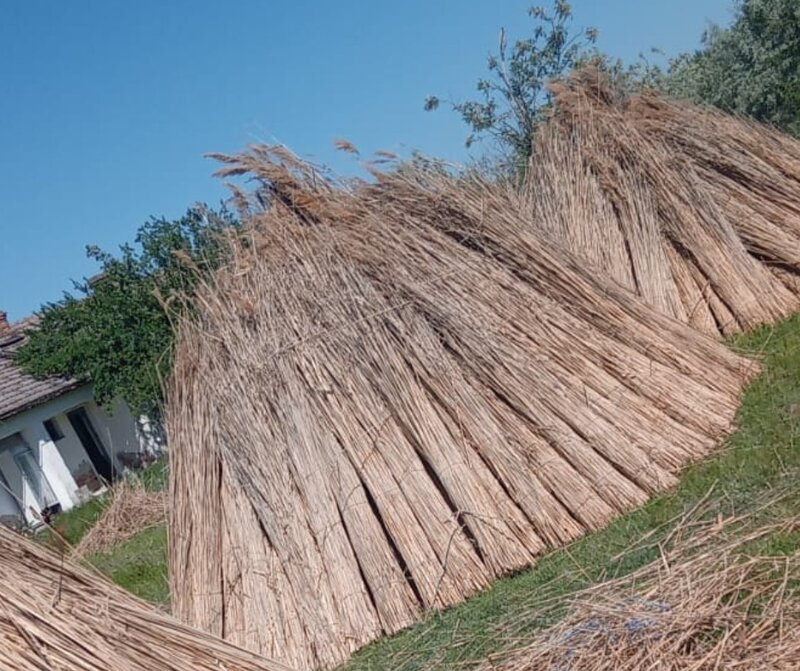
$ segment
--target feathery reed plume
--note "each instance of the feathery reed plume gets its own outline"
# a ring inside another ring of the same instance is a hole
[[[340,138],[334,141],[334,146],[337,150],[356,155],[360,153],[356,146],[351,142],[345,139]]]

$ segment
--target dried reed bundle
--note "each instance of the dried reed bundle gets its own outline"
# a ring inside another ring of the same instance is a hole
[[[797,285],[800,264],[800,143],[757,124],[689,105],[669,103],[651,92],[619,100],[598,71],[589,69],[554,87],[556,105],[553,117],[537,136],[535,153],[522,198],[532,224],[587,261],[612,280],[637,293],[652,306],[707,333],[725,335],[783,318],[800,307]]]
[[[571,597],[567,614],[558,624],[533,636],[523,647],[498,654],[476,668],[482,671],[643,671],[647,669],[711,671],[718,669],[744,669],[748,671],[796,670],[800,664],[800,556],[748,556],[747,545],[779,528],[762,528],[720,543],[713,530],[664,550],[660,559],[628,576],[596,586]],[[563,603],[554,602],[546,606],[554,610]]]
[[[647,307],[628,292],[597,278],[573,257],[541,239],[502,193],[490,197],[482,184],[423,173],[378,175],[375,184],[337,184],[281,149],[257,147],[245,155],[228,158],[224,176],[245,174],[258,182],[254,194],[236,193],[247,226],[241,239],[231,241],[230,263],[198,290],[195,315],[182,321],[165,414],[171,449],[170,566],[174,610],[180,618],[258,652],[300,668],[330,667],[373,638],[408,626],[428,610],[457,603],[499,575],[529,565],[539,553],[600,526],[672,484],[682,466],[709,453],[731,426],[743,382],[755,368],[717,343]]]
[[[109,505],[97,521],[72,550],[70,555],[73,560],[109,550],[143,530],[164,522],[166,515],[166,493],[147,491],[141,482],[130,477],[121,481],[112,488],[109,494],[111,500]]]
[[[92,571],[80,567],[0,525],[0,669],[11,671],[163,671],[217,671],[223,668],[232,671],[281,670],[286,668],[183,625],[126,593]]]
[[[800,260],[800,206],[798,196],[800,192],[800,142],[761,124],[708,109],[677,103],[670,103],[651,94],[644,94],[631,100],[628,105],[634,122],[645,134],[659,136],[673,151],[677,151],[695,166],[714,198],[732,223],[750,252],[770,265],[781,265],[795,271]]]

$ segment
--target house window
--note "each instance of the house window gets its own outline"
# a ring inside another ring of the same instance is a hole
[[[76,433],[98,475],[108,483],[112,482],[116,477],[115,469],[106,450],[97,433],[84,407],[80,407],[67,413],[67,417],[72,427]]]
[[[28,484],[35,499],[42,511],[51,509],[58,505],[58,501],[32,450],[26,445],[22,445],[13,449],[12,456],[24,479]]]
[[[55,442],[63,438],[64,435],[55,418],[51,418],[43,422],[44,427],[51,441]]]

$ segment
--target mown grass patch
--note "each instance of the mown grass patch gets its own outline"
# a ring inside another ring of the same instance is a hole
[[[145,530],[119,545],[109,552],[91,556],[88,561],[117,584],[139,597],[162,606],[169,607],[169,587],[166,546],[167,534],[163,524]]]

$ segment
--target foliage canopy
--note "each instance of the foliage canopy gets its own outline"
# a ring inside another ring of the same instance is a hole
[[[671,61],[667,72],[656,81],[670,95],[716,106],[724,111],[743,114],[774,125],[796,136],[800,135],[800,2],[796,0],[746,0],[737,3],[735,19],[729,28],[713,26],[703,35],[703,47],[694,53],[681,55]]]
[[[93,246],[87,247],[87,255],[99,263],[101,270],[94,278],[74,283],[73,292],[66,292],[60,301],[46,304],[40,310],[38,327],[29,331],[28,341],[16,354],[16,360],[28,372],[36,376],[65,375],[92,382],[96,399],[107,405],[120,396],[136,411],[158,417],[161,398],[161,382],[170,368],[173,333],[168,307],[175,299],[190,296],[199,278],[221,262],[223,233],[237,226],[235,219],[224,209],[217,212],[197,206],[177,220],[153,218],[140,228],[133,244],[122,245],[117,256]]]

